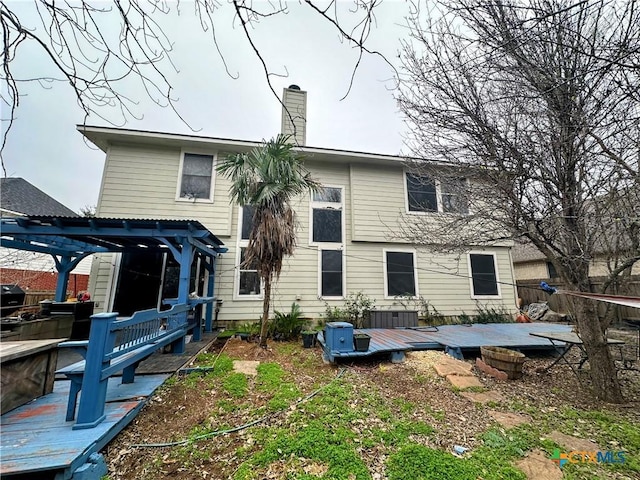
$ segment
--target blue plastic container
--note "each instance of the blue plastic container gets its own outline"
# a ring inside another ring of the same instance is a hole
[[[353,325],[346,322],[330,322],[326,324],[326,344],[330,351],[339,352],[350,352],[354,351],[353,334]]]

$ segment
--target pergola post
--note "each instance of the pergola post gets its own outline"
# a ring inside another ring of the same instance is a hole
[[[84,254],[76,257],[69,255],[59,255],[61,257],[53,256],[58,274],[55,295],[55,301],[60,302],[64,302],[66,299],[66,295],[69,277],[71,272],[83,258],[84,258],[89,254]]]
[[[208,273],[207,288],[207,297],[214,297],[215,275],[215,266],[217,257],[211,256],[207,258],[205,264]],[[205,331],[210,333],[213,329],[213,314],[214,304],[209,302],[206,306],[205,319]]]
[[[177,304],[189,304],[189,292],[190,280],[191,264],[193,256],[193,247],[186,237],[181,239],[181,249],[176,259],[179,263],[180,267],[178,291]],[[184,353],[185,349],[185,338],[182,337],[171,345],[173,353]],[[178,321],[184,322],[188,322],[188,312],[185,312],[178,315]]]

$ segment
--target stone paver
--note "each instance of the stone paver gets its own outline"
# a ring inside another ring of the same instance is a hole
[[[525,473],[527,480],[560,480],[564,477],[561,470],[544,452],[538,451],[533,451],[525,458],[516,462],[516,467],[523,471]]]
[[[509,379],[507,373],[497,369],[488,365],[478,357],[476,360],[476,367],[480,370],[490,375],[499,380],[505,381]]]
[[[565,434],[557,431],[553,431],[548,436],[548,438],[565,448],[567,452],[574,451],[586,451],[591,452],[600,450],[599,446],[595,443],[589,440]]]
[[[243,373],[247,375],[256,376],[257,374],[257,368],[261,362],[257,361],[246,361],[234,360],[233,365],[233,370],[239,373]]]
[[[447,377],[451,375],[470,376],[474,374],[471,373],[472,365],[459,361],[452,359],[452,361],[446,360],[440,362],[434,366],[437,374],[442,377]]]
[[[464,397],[474,402],[481,403],[495,402],[498,403],[502,402],[504,399],[500,393],[496,391],[489,391],[485,392],[461,392],[460,394]]]
[[[491,417],[496,421],[506,428],[512,428],[525,423],[529,423],[532,419],[527,415],[523,415],[515,413],[507,412],[503,412],[492,410],[488,412]]]
[[[453,374],[446,377],[449,382],[454,386],[461,389],[469,388],[474,387],[483,387],[483,384],[474,376],[465,376]]]

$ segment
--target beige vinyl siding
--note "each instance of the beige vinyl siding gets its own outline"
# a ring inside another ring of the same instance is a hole
[[[107,157],[98,212],[99,216],[110,217],[196,219],[219,236],[228,236],[231,232],[231,210],[228,198],[229,182],[219,175],[215,175],[214,194],[213,202],[176,201],[181,151],[176,149],[170,149],[129,146],[111,146]]]
[[[500,285],[501,298],[477,300],[473,299],[468,270],[468,255],[433,256],[430,252],[416,249],[416,260],[418,271],[418,293],[443,315],[475,314],[479,306],[501,308],[515,313],[515,293],[512,285],[510,260],[508,249],[501,248],[486,251],[485,253],[496,253],[499,281],[507,283]],[[273,289],[272,309],[288,312],[293,301],[299,303],[305,317],[321,319],[325,311],[326,305],[343,307],[344,300],[325,300],[318,297],[318,252],[316,248],[299,246],[294,256],[286,260],[281,277]],[[406,245],[400,246],[388,243],[353,243],[346,246],[346,280],[345,293],[355,293],[361,291],[375,300],[375,307],[382,309],[402,308],[397,299],[384,299],[384,250],[409,249]],[[231,301],[230,293],[233,286],[233,276],[227,271],[236,255],[225,254],[224,261],[220,263],[223,281],[217,284],[216,294],[225,300],[219,318],[223,321],[237,320],[251,321],[259,319],[262,309],[262,302],[257,300]]]
[[[368,241],[383,242],[396,241],[394,232],[397,232],[398,221],[405,213],[404,179],[403,170],[400,166],[380,166],[357,164],[352,164],[350,170],[351,176],[350,180],[351,196],[350,209],[353,213],[351,225],[353,241]]]
[[[361,291],[375,299],[377,308],[400,308],[395,299],[384,299],[384,250],[415,250],[418,270],[418,293],[444,315],[473,314],[478,306],[472,298],[468,275],[468,255],[436,255],[392,238],[400,218],[406,217],[403,167],[327,162],[309,155],[305,164],[315,178],[325,185],[343,188],[343,233],[346,280],[344,287],[345,294]],[[258,321],[262,311],[262,299],[239,299],[235,296],[238,238],[238,206],[230,204],[228,196],[229,182],[217,174],[215,178],[213,203],[176,201],[181,149],[154,148],[135,146],[111,146],[108,153],[98,211],[100,216],[150,218],[197,219],[221,239],[229,250],[218,259],[214,294],[224,301],[219,314],[220,325],[224,326],[226,321]],[[285,260],[281,277],[273,288],[272,309],[289,311],[292,302],[298,301],[305,317],[320,319],[326,306],[343,306],[344,300],[325,300],[319,297],[319,250],[322,246],[310,245],[310,197],[307,193],[294,201],[298,227],[298,246],[293,256]],[[91,278],[92,297],[101,304],[96,310],[101,311],[108,306],[106,297],[112,277],[111,264],[115,262],[115,255],[101,255],[101,262],[95,262]],[[508,283],[512,281],[511,265],[508,248],[497,247],[489,251],[497,253],[499,280]],[[481,305],[493,305],[513,309],[515,298],[513,287],[501,285],[502,299],[487,301],[482,299]]]

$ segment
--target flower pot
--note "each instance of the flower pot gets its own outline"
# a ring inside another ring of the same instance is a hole
[[[354,347],[356,351],[368,351],[371,337],[367,334],[354,334],[353,338],[354,340]]]
[[[486,364],[491,366],[506,373],[509,379],[516,379],[522,377],[522,366],[526,357],[522,353],[512,350],[500,347],[495,347],[493,346],[487,347],[482,346],[481,351],[482,359]]]
[[[311,348],[315,346],[316,338],[316,332],[302,332],[303,347],[306,348]]]

